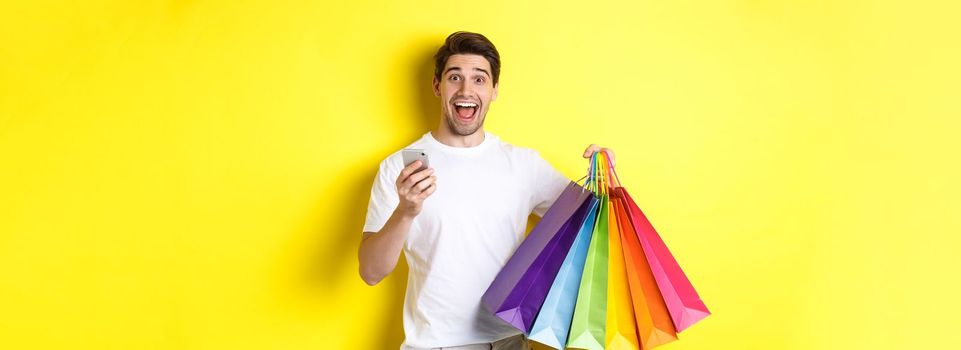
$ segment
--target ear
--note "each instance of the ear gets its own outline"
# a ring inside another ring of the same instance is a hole
[[[440,91],[439,86],[440,82],[438,78],[435,76],[432,80],[432,84],[433,92],[436,97],[440,97]]]
[[[497,97],[498,93],[499,82],[496,84],[494,84],[493,92],[491,101],[495,101]]]

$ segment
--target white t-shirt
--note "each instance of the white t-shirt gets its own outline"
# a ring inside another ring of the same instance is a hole
[[[421,213],[413,220],[408,238],[403,248],[409,268],[403,318],[406,339],[401,349],[410,347],[423,348],[454,346],[494,341],[522,333],[482,308],[480,299],[494,278],[523,240],[528,216],[532,213],[542,216],[570,181],[532,150],[509,145],[490,133],[485,133],[485,140],[477,146],[464,148],[448,146],[438,142],[429,132],[406,148],[425,149],[436,177],[436,191],[424,201]],[[364,232],[380,231],[399,203],[395,182],[404,166],[399,150],[383,161],[373,185]]]

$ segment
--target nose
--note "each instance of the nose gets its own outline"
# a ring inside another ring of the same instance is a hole
[[[472,91],[470,86],[471,85],[466,83],[466,81],[460,81],[459,84],[457,91],[459,97],[472,97]]]

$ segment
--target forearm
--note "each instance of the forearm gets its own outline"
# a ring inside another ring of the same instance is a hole
[[[362,240],[359,250],[359,265],[361,278],[369,285],[375,285],[393,271],[399,259],[399,255],[408,236],[413,218],[407,215],[403,215],[400,211],[395,211],[388,220],[380,231],[370,234]]]

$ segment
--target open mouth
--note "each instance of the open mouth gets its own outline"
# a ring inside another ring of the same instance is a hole
[[[464,121],[469,121],[475,116],[478,107],[477,103],[471,102],[454,102],[454,108],[458,118]]]

